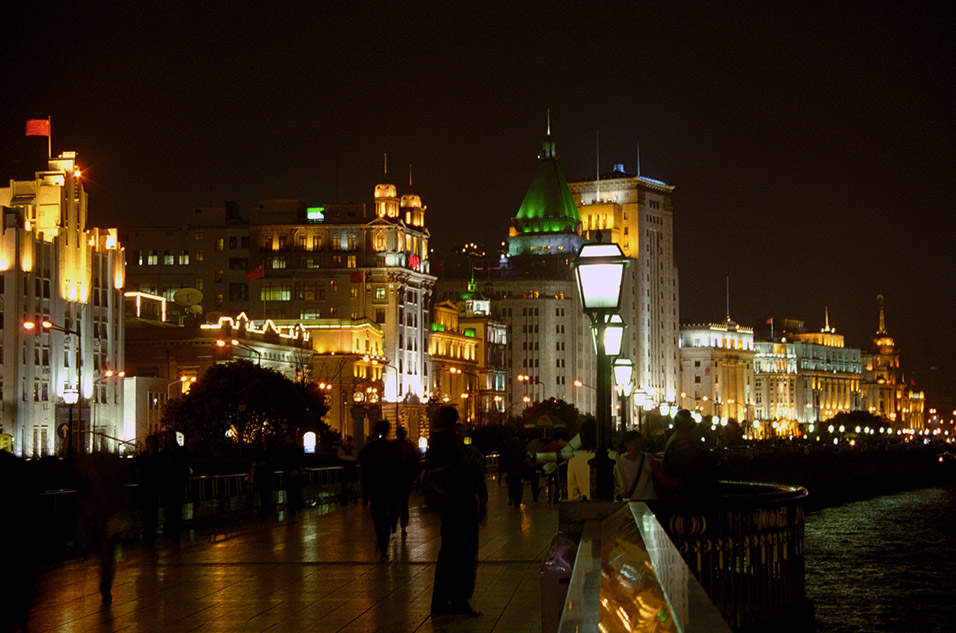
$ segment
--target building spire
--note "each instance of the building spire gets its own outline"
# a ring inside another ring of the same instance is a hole
[[[877,333],[879,335],[883,335],[887,334],[885,327],[884,300],[883,294],[877,295],[877,297],[879,304],[879,327]]]
[[[387,152],[384,152],[384,174],[386,177],[387,179]]]
[[[829,323],[828,310],[828,306],[825,306],[825,327],[824,332],[831,332],[830,324]]]
[[[595,202],[600,202],[600,179],[599,156],[599,130],[596,130],[596,197]]]
[[[412,171],[412,164],[409,164],[409,191],[413,190],[412,189],[413,184]]]
[[[550,110],[548,107],[547,112],[547,119],[546,136],[550,136],[551,135],[550,128]]]
[[[636,170],[636,174],[639,178],[640,176],[640,145],[641,144],[637,143],[636,156],[637,161]]]
[[[729,288],[729,276],[725,276],[726,298],[726,320],[729,325],[731,320],[730,313]]]

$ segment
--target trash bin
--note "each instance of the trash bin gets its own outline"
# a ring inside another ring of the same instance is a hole
[[[547,551],[546,556],[539,569],[539,580],[542,633],[557,633],[568,591],[578,545],[570,536],[563,532],[558,532],[552,540]]]

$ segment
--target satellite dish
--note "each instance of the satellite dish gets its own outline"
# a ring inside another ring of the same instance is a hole
[[[178,305],[186,307],[197,305],[202,301],[203,296],[202,292],[195,288],[182,288],[173,293],[173,301]]]
[[[197,317],[202,314],[203,310],[201,305],[196,304],[196,305],[185,306],[185,311],[190,313]]]

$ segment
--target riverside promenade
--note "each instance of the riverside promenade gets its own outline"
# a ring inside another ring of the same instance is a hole
[[[438,515],[420,512],[414,491],[408,537],[393,534],[388,561],[379,560],[370,513],[363,505],[333,505],[305,509],[290,519],[282,515],[260,520],[243,520],[187,533],[180,546],[167,545],[161,538],[154,549],[126,544],[119,550],[112,604],[103,604],[99,593],[97,561],[92,559],[65,562],[41,575],[29,624],[29,632],[104,632],[235,633],[256,632],[287,633],[310,632],[402,633],[441,631],[455,632],[538,633],[541,625],[538,569],[558,525],[558,507],[546,503],[544,494],[534,503],[526,490],[526,503],[519,509],[508,507],[506,488],[490,477],[488,523],[480,529],[479,566],[472,606],[485,614],[479,618],[428,615],[433,576],[440,544]]]

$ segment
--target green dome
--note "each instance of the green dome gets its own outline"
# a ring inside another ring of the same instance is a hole
[[[554,144],[550,136],[545,140],[535,173],[529,188],[514,220],[514,225],[521,233],[542,233],[574,231],[581,222],[581,218],[570,192],[565,178],[554,152]]]

